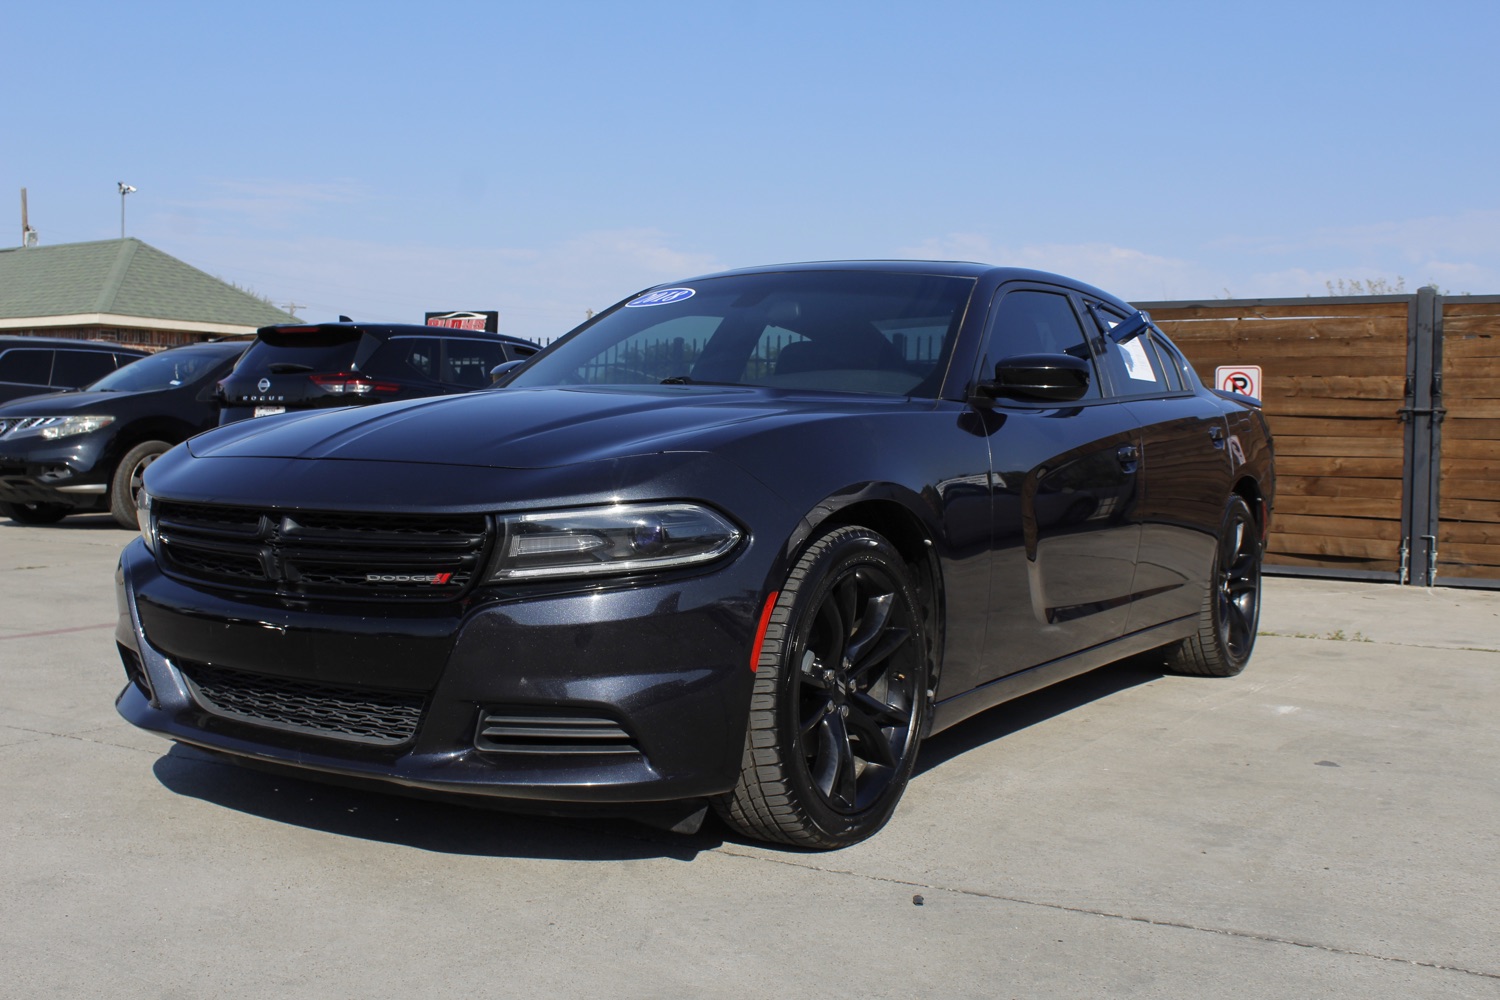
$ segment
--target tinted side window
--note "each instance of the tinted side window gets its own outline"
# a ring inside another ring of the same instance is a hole
[[[441,343],[437,338],[415,337],[398,337],[388,341],[378,349],[366,368],[370,372],[398,378],[410,378],[417,376],[438,381]]]
[[[53,359],[53,350],[47,349],[20,348],[8,350],[0,354],[0,381],[14,382],[42,386],[48,385]]]
[[[64,388],[73,388],[87,385],[116,369],[114,354],[101,351],[80,351],[61,349],[56,352],[50,386]]]
[[[490,384],[489,371],[506,360],[504,346],[498,343],[460,339],[444,340],[444,360],[442,382],[473,388],[480,388]]]
[[[992,377],[996,363],[1010,357],[1033,354],[1065,354],[1088,360],[1090,353],[1085,334],[1068,297],[1062,294],[1030,289],[1020,289],[1005,293],[992,315],[982,364],[984,377]],[[1101,395],[1096,368],[1084,398],[1097,398]]]

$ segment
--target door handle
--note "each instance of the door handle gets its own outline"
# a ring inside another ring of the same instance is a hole
[[[1215,425],[1209,428],[1209,436],[1215,448],[1221,450],[1224,446],[1224,441],[1225,437],[1223,427]]]
[[[1139,451],[1137,447],[1133,445],[1122,445],[1117,450],[1117,458],[1123,468],[1128,472],[1133,472],[1139,459]]]

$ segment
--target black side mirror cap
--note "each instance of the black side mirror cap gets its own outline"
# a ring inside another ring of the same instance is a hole
[[[1092,367],[1089,361],[1066,354],[1037,354],[1011,357],[996,363],[994,380],[979,382],[975,388],[976,401],[992,401],[999,398],[1048,402],[1073,402],[1087,394],[1092,376]]]
[[[528,359],[517,359],[502,363],[492,368],[489,373],[491,384],[498,382],[511,372],[524,364]]]

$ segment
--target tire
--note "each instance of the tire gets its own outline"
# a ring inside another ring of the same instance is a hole
[[[1175,648],[1169,658],[1169,666],[1176,672],[1195,675],[1227,677],[1239,674],[1247,663],[1253,650],[1259,620],[1262,545],[1254,518],[1245,500],[1235,494],[1226,502],[1208,589],[1199,615],[1197,632]]]
[[[930,645],[912,577],[898,553],[882,536],[865,528],[847,526],[831,529],[811,543],[797,561],[777,599],[760,653],[740,778],[734,790],[716,805],[722,818],[737,831],[754,838],[817,849],[839,848],[862,841],[881,829],[893,813],[912,772],[929,710]]]
[[[136,496],[141,487],[144,469],[173,446],[168,442],[154,440],[139,443],[124,455],[112,476],[110,495],[110,512],[116,523],[122,527],[137,529],[137,511]]]
[[[0,503],[0,513],[19,524],[40,525],[56,523],[72,512],[74,508],[68,504],[50,503]]]

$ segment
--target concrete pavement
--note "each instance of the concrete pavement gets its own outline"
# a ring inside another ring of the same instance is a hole
[[[1147,658],[1104,669],[985,714],[929,741],[896,819],[875,839],[844,851],[813,855],[740,842],[714,823],[696,837],[676,837],[624,822],[543,820],[322,786],[243,770],[132,730],[112,710],[124,677],[112,644],[114,558],[130,536],[99,515],[34,529],[0,521],[0,782],[0,997],[744,997],[1500,997],[1500,594],[1279,578],[1268,580],[1259,650],[1245,675],[1228,680],[1163,676]]]

